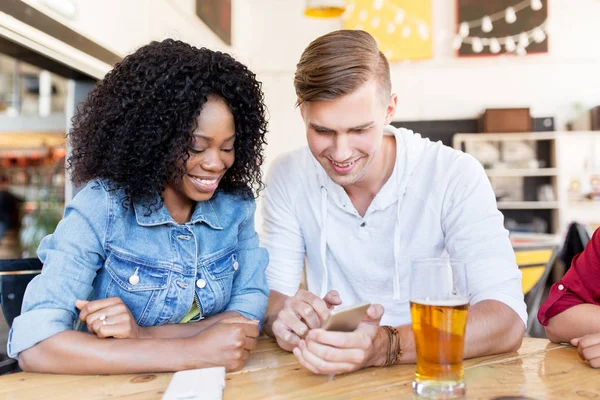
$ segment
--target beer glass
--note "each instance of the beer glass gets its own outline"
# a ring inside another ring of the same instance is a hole
[[[464,264],[457,261],[440,258],[412,260],[410,280],[410,305],[413,331],[416,348],[416,371],[413,387],[415,393],[422,398],[439,399],[463,398],[466,390],[463,368],[463,354],[464,340],[469,304],[469,298]]]

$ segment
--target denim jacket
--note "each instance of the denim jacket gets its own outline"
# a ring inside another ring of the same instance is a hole
[[[123,191],[108,190],[106,182],[93,180],[82,190],[65,209],[64,217],[53,234],[44,238],[38,249],[38,255],[43,264],[42,272],[28,286],[24,297],[21,315],[14,320],[7,345],[9,355],[14,358],[22,351],[64,330],[77,329],[79,312],[75,307],[75,299],[95,300],[110,297],[121,297],[140,326],[152,326],[180,322],[196,300],[203,318],[226,311],[235,311],[246,317],[262,321],[267,307],[268,291],[265,275],[268,258],[267,250],[260,248],[254,225],[255,202],[231,194],[217,193],[211,200],[197,203],[190,221],[184,224],[176,224],[164,206],[148,216],[144,207],[137,204],[123,208]]]

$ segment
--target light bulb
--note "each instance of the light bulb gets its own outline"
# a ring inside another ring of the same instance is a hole
[[[528,46],[530,42],[529,43],[529,38],[526,32],[523,32],[519,35],[518,46],[524,48]]]
[[[429,28],[427,24],[422,21],[419,21],[417,28],[418,35],[422,38],[420,39],[427,40],[429,37]]]
[[[467,22],[462,22],[460,25],[459,29],[459,33],[462,38],[467,37],[469,34],[469,26]]]
[[[511,37],[506,37],[504,42],[506,51],[509,52],[514,52],[516,48],[516,45],[514,39]]]
[[[478,53],[482,52],[483,50],[483,44],[480,38],[476,37],[472,39],[472,48],[473,52]]]
[[[402,9],[398,9],[396,13],[394,18],[394,22],[397,24],[401,24],[404,20],[405,16],[405,11]]]
[[[411,29],[410,26],[405,26],[402,31],[402,36],[405,38],[409,37],[411,33]]]
[[[501,47],[499,42],[498,39],[494,38],[492,38],[491,40],[490,38],[489,47],[491,52],[495,54],[499,53],[501,51]]]
[[[505,21],[509,24],[510,24],[514,23],[517,19],[517,17],[515,11],[513,7],[508,7],[505,12]]]
[[[533,39],[536,43],[540,43],[544,41],[546,39],[546,35],[543,30],[539,27],[536,27],[533,31],[532,37]]]
[[[460,36],[455,36],[452,43],[452,46],[454,50],[459,50],[462,46],[462,37]]]
[[[531,0],[531,6],[532,10],[537,11],[542,9],[543,7],[542,1],[540,0]]]
[[[396,25],[394,23],[390,22],[387,26],[387,30],[388,34],[392,34],[394,33],[396,29]]]
[[[518,46],[516,50],[516,54],[520,56],[523,56],[527,54],[526,49],[524,47]]]
[[[488,16],[484,16],[482,19],[482,31],[487,33],[492,31],[493,30],[493,26],[491,18]]]
[[[363,10],[360,11],[359,16],[359,20],[363,22],[367,19],[368,15],[368,11],[363,9]]]
[[[342,13],[341,19],[344,20],[348,19],[352,14],[354,10],[354,3],[350,3],[346,8],[346,9],[343,14]]]

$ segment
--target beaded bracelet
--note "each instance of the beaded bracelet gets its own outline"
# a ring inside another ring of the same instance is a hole
[[[399,334],[398,330],[394,327],[390,326],[382,326],[385,330],[388,337],[388,346],[386,354],[386,361],[383,367],[387,367],[395,364],[400,358],[402,354],[402,350],[400,344],[399,338]]]

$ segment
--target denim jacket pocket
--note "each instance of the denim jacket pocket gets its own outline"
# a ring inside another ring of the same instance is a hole
[[[113,252],[106,260],[105,267],[111,278],[106,289],[105,297],[120,297],[129,309],[139,325],[144,326],[153,325],[153,315],[158,315],[160,310],[153,310],[155,305],[159,305],[161,296],[165,297],[169,279],[169,270],[166,266],[126,255]]]
[[[203,263],[203,268],[206,273],[212,282],[211,287],[214,297],[213,307],[210,307],[210,316],[223,311],[226,307],[230,300],[233,284],[235,272],[237,268],[237,255],[235,251],[235,247],[231,247],[222,252],[209,260]]]
[[[211,279],[215,280],[219,280],[231,277],[235,272],[237,268],[237,255],[234,249],[229,249],[224,255],[217,259],[211,262],[206,265],[207,272]]]

